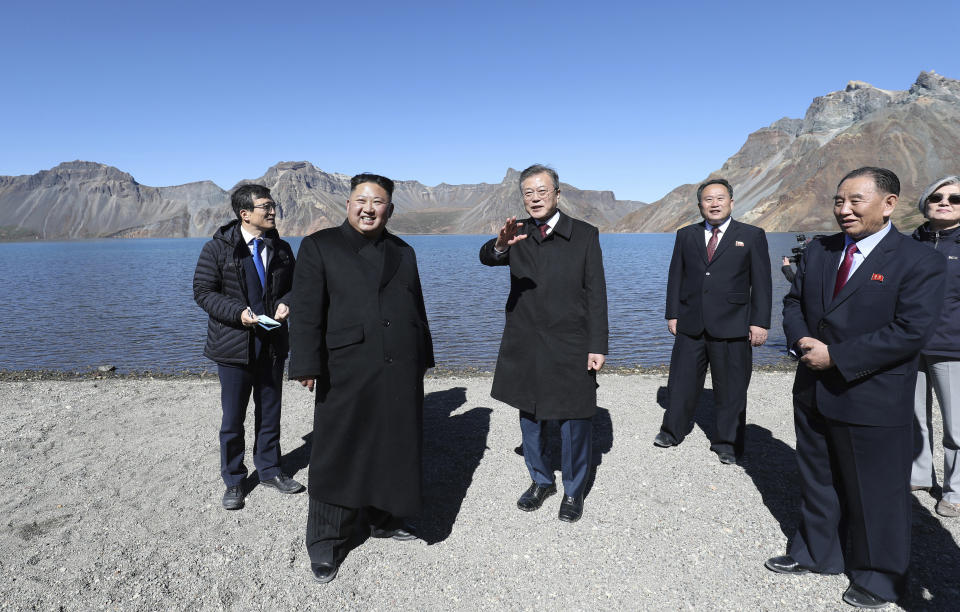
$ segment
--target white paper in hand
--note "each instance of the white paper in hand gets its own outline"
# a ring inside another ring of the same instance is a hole
[[[281,323],[265,315],[261,314],[257,318],[258,325],[267,330],[272,330],[276,328],[281,326]]]

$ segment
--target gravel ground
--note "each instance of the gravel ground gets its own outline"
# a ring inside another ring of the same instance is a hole
[[[597,470],[581,522],[566,525],[555,518],[560,500],[554,495],[539,512],[521,513],[514,503],[529,481],[516,448],[520,434],[515,411],[489,398],[490,377],[445,375],[428,378],[425,423],[425,510],[415,522],[423,539],[412,542],[366,539],[347,557],[335,582],[321,586],[313,583],[303,542],[307,498],[255,487],[241,512],[222,511],[218,453],[219,387],[214,378],[154,378],[0,381],[0,401],[8,425],[0,434],[0,467],[8,476],[9,494],[2,502],[0,607],[15,609],[178,609],[549,610],[558,609],[837,610],[848,580],[843,576],[779,576],[764,569],[763,560],[782,553],[796,525],[798,501],[789,373],[756,372],[750,388],[746,466],[723,466],[708,449],[710,394],[703,394],[694,430],[681,447],[657,450],[651,443],[661,420],[664,374],[602,375],[594,447]],[[957,610],[960,606],[960,520],[937,517],[932,495],[918,492],[914,501],[913,562],[909,597],[899,605],[908,610]],[[291,382],[285,389],[283,440],[285,470],[305,483],[313,396]]]

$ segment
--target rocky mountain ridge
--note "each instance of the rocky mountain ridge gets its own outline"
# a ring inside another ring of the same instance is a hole
[[[716,171],[696,183],[682,185],[650,205],[625,216],[615,226],[615,232],[667,232],[700,220],[696,202],[696,185],[709,178],[722,177],[730,181],[735,190],[734,218],[774,231],[835,231],[831,204],[838,180],[853,168],[869,165],[887,167],[897,173],[902,182],[901,201],[894,214],[894,222],[905,230],[922,222],[914,204],[920,193],[934,179],[960,170],[960,82],[931,72],[922,72],[908,91],[886,91],[860,81],[850,81],[844,90],[814,98],[803,119],[784,118],[749,135],[745,144]]]
[[[74,160],[30,176],[0,176],[0,210],[17,224],[0,227],[0,239],[67,239],[113,237],[178,237],[211,236],[218,226],[234,218],[229,205],[229,193],[210,181],[167,187],[152,187],[139,184],[131,175],[113,167],[92,162]],[[506,216],[524,213],[517,185],[519,173],[510,168],[501,183],[427,186],[415,181],[397,181],[394,195],[395,213],[389,225],[393,231],[404,233],[494,233]],[[268,169],[262,177],[241,181],[234,187],[248,183],[266,184],[283,208],[283,217],[277,221],[282,235],[303,235],[342,223],[345,218],[345,202],[349,193],[350,175],[324,172],[308,162],[281,162]],[[612,192],[584,190],[561,184],[561,208],[567,212],[605,228],[613,225],[620,217],[642,206],[642,202],[616,200]]]

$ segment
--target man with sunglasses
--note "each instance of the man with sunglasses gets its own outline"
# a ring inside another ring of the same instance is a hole
[[[839,182],[834,200],[834,214],[842,233],[812,241],[801,261],[791,291],[784,297],[783,322],[787,345],[799,359],[793,390],[796,443],[801,495],[799,526],[785,555],[768,559],[765,567],[781,574],[848,574],[851,582],[841,598],[849,605],[875,609],[904,595],[910,558],[911,506],[909,482],[913,453],[913,401],[919,354],[934,328],[943,302],[945,257],[901,234],[889,220],[899,199],[900,184],[896,174],[884,168],[862,167],[849,173]]]
[[[280,426],[282,378],[288,350],[287,297],[291,290],[295,257],[289,244],[280,238],[276,228],[277,206],[266,186],[251,184],[236,189],[230,198],[236,219],[219,228],[211,240],[204,245],[198,261],[193,282],[194,300],[209,315],[205,355],[216,363],[221,386],[222,423],[219,435],[222,477],[227,488],[221,503],[226,510],[238,510],[245,505],[247,468],[244,464],[244,423],[248,401],[252,391],[255,409],[254,461],[260,484],[288,494],[301,492],[304,486],[281,472]]]

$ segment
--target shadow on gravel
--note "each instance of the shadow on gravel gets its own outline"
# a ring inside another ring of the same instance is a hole
[[[797,529],[800,502],[799,481],[795,449],[774,437],[770,430],[748,422],[745,432],[745,460],[742,466],[760,494],[764,504],[779,524],[785,536],[791,539]],[[712,439],[715,432],[713,391],[706,390],[700,394],[694,416],[694,422],[690,424],[687,434],[695,426],[699,427],[708,439]],[[657,403],[666,410],[668,398],[668,388],[662,385],[657,392]]]
[[[286,475],[295,478],[297,473],[301,470],[305,469],[309,464],[309,460],[311,452],[313,432],[311,431],[302,437],[303,443],[300,447],[281,456],[281,468]]]
[[[688,424],[687,428],[683,435],[686,436],[693,430],[694,425],[699,426],[704,433],[708,440],[712,440],[715,432],[715,422],[713,417],[714,409],[713,391],[708,389],[702,389],[698,396],[697,403],[694,413],[694,420]],[[657,389],[656,398],[657,404],[664,410],[668,408],[669,394],[668,387],[662,386]],[[661,430],[657,424],[656,431]]]
[[[912,502],[912,533],[911,564],[908,591],[906,597],[897,603],[905,610],[916,611],[938,610],[949,611],[957,610],[960,602],[960,548],[950,532],[943,528],[941,521],[958,519],[946,519],[932,513],[917,501],[915,496]],[[929,495],[929,493],[916,493],[922,495]]]
[[[455,387],[450,389],[429,393],[424,400],[423,495],[423,510],[417,521],[420,538],[430,544],[441,542],[450,535],[476,470],[488,447],[486,443],[490,425],[491,408],[476,407],[457,415],[451,414],[466,402],[466,387]]]
[[[286,475],[292,478],[296,478],[297,473],[308,466],[311,449],[313,432],[311,431],[302,437],[303,444],[295,449],[281,456],[281,471]],[[246,478],[243,484],[245,494],[250,494],[259,484],[259,476],[258,472],[255,468]]]
[[[754,424],[747,424],[745,435],[745,460],[742,466],[746,474],[751,478],[765,505],[772,515],[779,523],[782,533],[789,539],[793,537],[798,525],[800,501],[799,478],[795,450],[787,444],[774,437],[768,429]]]

